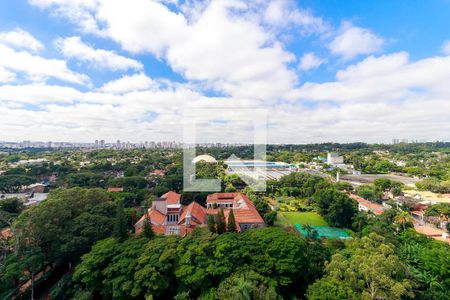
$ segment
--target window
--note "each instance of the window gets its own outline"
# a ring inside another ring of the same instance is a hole
[[[166,234],[169,235],[178,235],[180,234],[180,230],[179,226],[169,226],[168,225]]]

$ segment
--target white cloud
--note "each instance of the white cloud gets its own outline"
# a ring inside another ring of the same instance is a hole
[[[299,8],[295,1],[285,0],[275,0],[256,4],[264,9],[263,15],[264,21],[281,29],[286,29],[288,26],[300,29],[300,33],[307,34],[316,33],[323,34],[330,30],[327,24],[319,17],[317,17],[308,11]],[[267,3],[267,6],[263,5]]]
[[[33,55],[25,51],[17,51],[4,45],[0,44],[0,67],[17,72],[22,72],[32,81],[43,81],[50,77],[57,78],[57,79],[74,83],[81,84],[88,82],[90,80],[86,75],[77,73],[70,70],[67,66],[65,61],[56,59],[47,59],[39,56]]]
[[[157,1],[136,0],[130,3],[126,3],[123,1],[101,1],[97,9],[96,16],[98,20],[106,23],[105,33],[110,37],[121,44],[124,49],[134,53],[143,52],[150,52],[160,56],[173,41],[181,38],[185,34],[186,20],[182,14],[178,14],[171,11],[163,4]]]
[[[315,55],[314,53],[310,52],[303,55],[300,61],[299,68],[301,70],[309,70],[314,69],[325,63],[325,60]]]
[[[125,75],[94,90],[83,91],[63,86],[42,84],[6,85],[0,87],[0,129],[3,139],[35,139],[38,131],[41,139],[90,141],[97,139],[133,141],[181,139],[183,110],[188,107],[266,108],[269,112],[269,142],[338,142],[364,141],[372,142],[389,141],[395,136],[407,138],[450,139],[450,93],[446,85],[450,77],[450,57],[433,57],[411,62],[408,53],[403,52],[374,56],[384,45],[383,39],[367,29],[345,24],[329,46],[332,53],[347,60],[362,55],[372,55],[337,72],[335,80],[323,83],[310,82],[298,87],[298,78],[291,68],[296,59],[286,48],[284,44],[293,27],[303,34],[317,33],[326,42],[330,30],[322,20],[299,8],[290,1],[187,1],[180,5],[177,12],[167,7],[164,1],[138,0],[129,2],[108,0],[77,1],[63,0],[30,0],[35,4],[80,26],[83,31],[114,40],[126,51],[142,54],[152,54],[188,80],[185,84],[159,84],[144,74]],[[304,56],[299,63],[299,68],[308,69],[321,65],[320,59],[313,54]],[[222,130],[206,129],[213,132],[215,140],[226,141],[240,130],[231,132],[223,125]],[[227,96],[209,97],[197,91],[203,87],[221,92]],[[19,70],[4,66],[0,56],[0,65],[7,71],[34,73],[24,67]],[[33,111],[25,109],[29,103],[40,107]],[[38,70],[45,69],[48,64],[40,64]]]
[[[449,55],[450,57],[450,40],[449,40],[445,42],[444,41],[442,48],[442,50],[445,55]]]
[[[16,76],[15,73],[12,72],[0,66],[0,83],[4,83],[9,82],[14,80]]]
[[[17,48],[22,49],[26,49],[34,51],[40,50],[44,48],[41,42],[40,42],[29,33],[17,27],[15,30],[9,31],[0,32],[0,43],[1,43]]]
[[[124,93],[132,91],[137,91],[155,88],[159,85],[153,81],[153,80],[142,73],[138,73],[140,74],[135,74],[130,76],[126,75],[116,80],[108,82],[99,89],[104,92],[117,94]]]
[[[407,53],[401,52],[377,57],[371,56],[358,63],[338,72],[336,76],[337,80],[333,82],[328,82],[319,84],[313,83],[307,83],[302,86],[297,96],[310,100],[324,100],[328,101],[332,100],[340,102],[351,101],[368,103],[381,102],[409,101],[415,97],[425,99],[441,98],[450,97],[448,90],[446,85],[450,77],[450,57],[434,57],[421,60],[414,62],[409,62]]]
[[[80,61],[87,62],[93,67],[101,69],[108,69],[114,71],[132,69],[139,70],[143,68],[143,65],[137,61],[117,54],[113,51],[93,48],[81,41],[81,37],[68,37],[70,38],[59,39],[55,42],[57,46],[63,54],[63,55],[69,58],[74,58]]]
[[[120,44],[123,49],[135,53],[151,53],[164,60],[177,72],[189,80],[196,82],[201,86],[234,96],[263,98],[268,99],[283,98],[297,82],[297,75],[286,66],[295,60],[295,56],[285,50],[283,46],[268,29],[263,14],[268,2],[254,1],[250,2],[237,0],[231,1],[218,0],[208,2],[199,9],[198,7],[191,8],[186,6],[183,12],[173,12],[162,1],[136,0],[131,2],[99,0],[88,7],[75,8],[66,1],[48,1],[34,0],[39,6],[61,9],[83,10],[98,22],[97,26],[93,26],[92,32],[112,39]],[[310,14],[289,16],[304,26],[315,27],[317,22]],[[271,28],[275,28],[278,21],[272,15],[271,20]]]
[[[373,33],[368,29],[363,28],[354,26],[346,21],[342,27],[339,34],[336,36],[328,46],[329,50],[334,54],[342,57],[345,59],[350,59],[363,54],[369,54],[379,52],[382,48],[384,44],[384,40],[380,37]]]
[[[65,18],[69,20],[84,32],[97,34],[101,35],[102,31],[96,21],[93,15],[98,4],[99,0],[28,0],[29,3],[38,7],[42,9],[49,9],[52,15]]]

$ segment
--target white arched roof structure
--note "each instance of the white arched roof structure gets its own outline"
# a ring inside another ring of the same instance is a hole
[[[217,163],[217,160],[213,157],[209,155],[200,155],[196,157],[192,160],[193,165],[201,161],[203,161],[209,163]]]

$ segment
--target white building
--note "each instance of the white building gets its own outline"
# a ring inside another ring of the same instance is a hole
[[[327,154],[327,163],[330,165],[342,164],[344,163],[344,159],[343,156],[339,156],[339,154],[337,153],[331,153],[331,152]]]

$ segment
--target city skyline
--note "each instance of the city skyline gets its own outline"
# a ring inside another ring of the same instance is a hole
[[[269,143],[374,142],[391,143],[393,138],[427,140],[450,140],[450,93],[446,85],[450,77],[449,0],[433,0],[424,5],[418,2],[394,1],[378,1],[361,5],[359,1],[248,1],[162,1],[138,0],[131,2],[98,0],[80,1],[56,0],[4,0],[0,5],[0,140],[10,141],[31,140],[79,142],[93,141],[100,136],[106,140],[126,140],[134,143],[146,140],[167,140],[182,141],[183,116],[187,110],[198,108],[218,109],[219,114],[205,116],[204,123],[210,138],[225,142],[250,142],[251,130],[245,126],[231,126],[228,117],[220,115],[220,109],[264,109],[268,111],[267,139]]]

